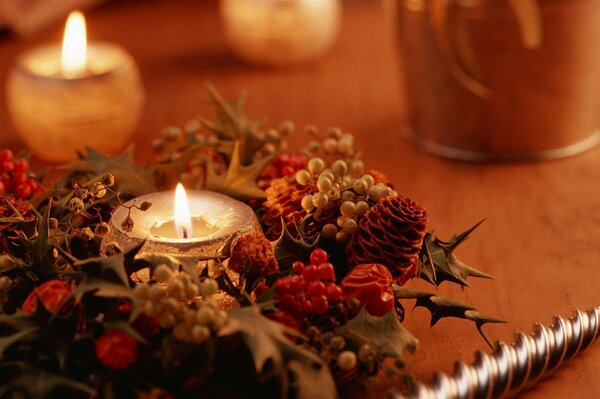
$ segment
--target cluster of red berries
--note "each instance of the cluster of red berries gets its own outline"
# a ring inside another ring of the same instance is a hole
[[[265,167],[257,182],[257,186],[263,190],[269,187],[272,180],[287,176],[292,176],[305,167],[308,161],[306,155],[284,152],[276,156],[271,165]]]
[[[29,166],[26,159],[14,157],[13,152],[7,148],[0,150],[0,194],[6,193],[13,194],[22,199],[27,199],[42,191],[41,185],[28,172]]]
[[[275,299],[280,310],[294,319],[300,324],[307,317],[314,314],[321,315],[327,313],[331,305],[340,302],[342,298],[342,290],[335,282],[334,266],[328,262],[328,253],[321,249],[316,249],[311,253],[309,265],[297,260],[291,267],[296,274],[285,276],[275,281]]]

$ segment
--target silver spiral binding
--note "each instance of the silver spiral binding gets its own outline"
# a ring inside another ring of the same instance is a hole
[[[435,374],[432,384],[417,383],[412,393],[405,397],[395,392],[390,396],[395,399],[405,398],[410,399],[461,399],[498,398],[513,395],[535,384],[541,379],[549,376],[564,364],[589,347],[600,334],[600,305],[583,312],[575,308],[572,318],[568,319],[555,315],[551,326],[547,327],[538,323],[534,327],[534,331],[530,336],[518,331],[515,335],[515,342],[511,345],[499,341],[493,353],[489,354],[479,351],[475,354],[475,361],[470,365],[463,362],[456,362],[454,372],[451,376],[439,372]]]

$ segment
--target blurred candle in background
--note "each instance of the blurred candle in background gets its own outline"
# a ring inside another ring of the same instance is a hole
[[[314,60],[325,54],[335,43],[340,29],[342,8],[341,0],[220,0],[220,10],[228,45],[239,58],[247,62],[271,66],[280,66],[303,63]]]
[[[139,71],[132,57],[121,47],[108,43],[93,43],[87,45],[85,19],[80,12],[74,11],[68,18],[62,45],[47,45],[34,48],[20,56],[9,75],[7,83],[7,103],[10,115],[23,142],[36,157],[52,162],[65,162],[76,158],[77,152],[89,147],[108,154],[116,154],[129,144],[141,113],[144,97]]]

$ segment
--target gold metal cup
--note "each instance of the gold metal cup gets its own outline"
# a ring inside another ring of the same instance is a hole
[[[600,2],[593,0],[389,0],[386,4],[393,19],[399,54],[406,102],[409,129],[408,140],[423,150],[442,156],[470,161],[537,160],[565,157],[590,149],[600,141]]]

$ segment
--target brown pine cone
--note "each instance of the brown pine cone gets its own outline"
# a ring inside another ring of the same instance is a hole
[[[358,230],[352,235],[346,250],[349,264],[353,266],[363,263],[380,263],[387,267],[396,280],[398,284],[402,285],[415,274],[420,251],[422,246],[428,220],[424,209],[417,203],[407,198],[396,196],[386,198],[369,210],[359,222]]]
[[[237,237],[232,245],[228,267],[232,270],[238,273],[250,273],[260,275],[271,275],[277,272],[278,268],[278,264],[274,255],[273,248],[271,244],[261,232],[251,232]]]
[[[282,231],[281,220],[282,217],[292,233],[295,233],[294,222],[299,222],[306,214],[301,205],[302,198],[307,194],[310,188],[308,185],[304,186],[299,185],[293,176],[289,176],[273,180],[270,187],[265,191],[267,199],[263,204],[264,213],[262,220],[267,227],[265,234],[269,239],[273,240],[278,239]]]

